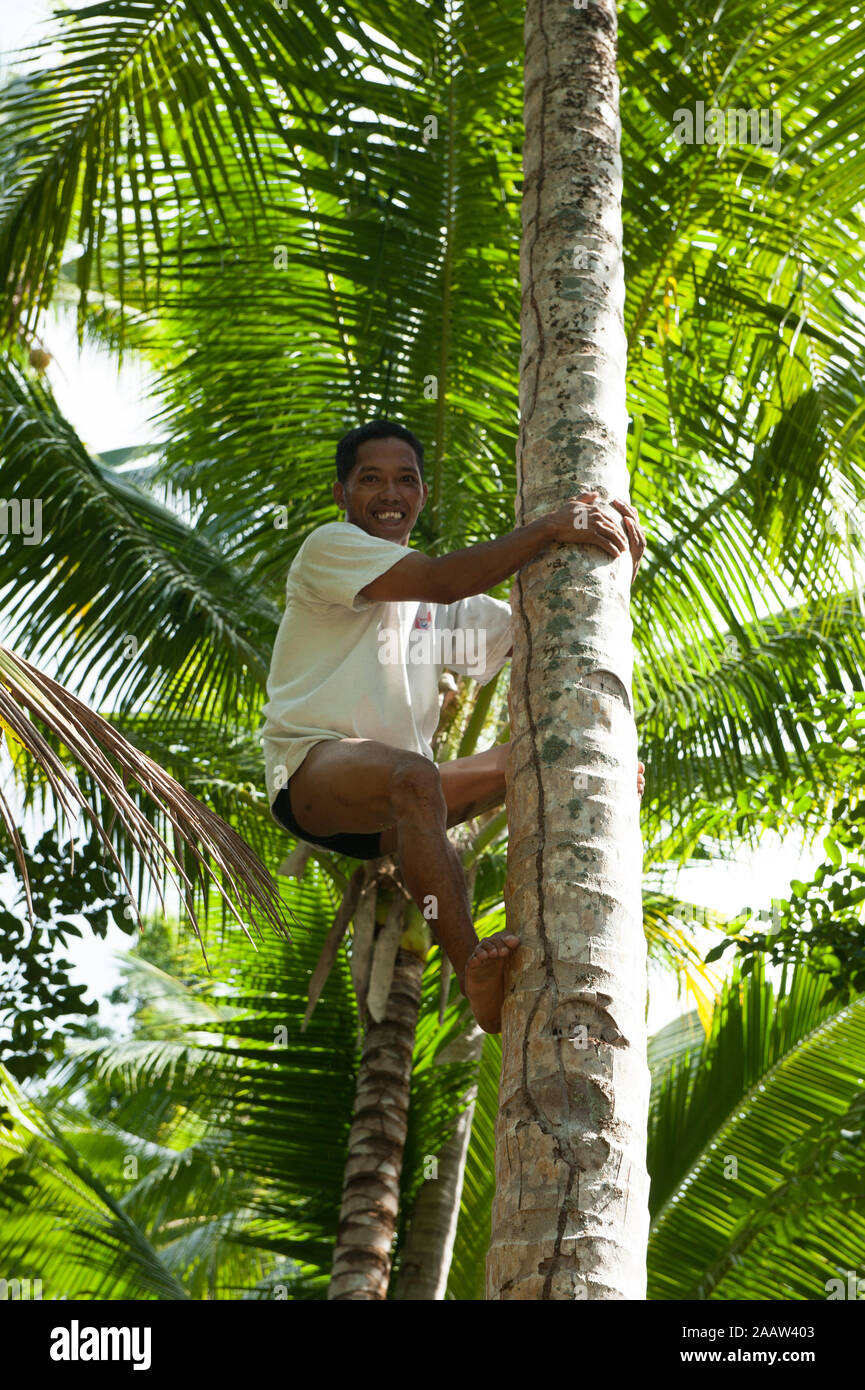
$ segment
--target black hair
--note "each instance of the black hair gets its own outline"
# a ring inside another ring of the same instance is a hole
[[[338,480],[344,485],[356,461],[356,451],[358,446],[369,439],[395,437],[408,443],[413,447],[422,482],[424,478],[424,446],[409,429],[393,421],[379,418],[351,430],[339,440],[336,452],[336,469]]]

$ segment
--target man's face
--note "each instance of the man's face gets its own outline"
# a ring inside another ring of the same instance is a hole
[[[345,510],[347,520],[372,535],[406,545],[413,527],[427,499],[429,487],[422,482],[414,451],[410,444],[395,436],[364,441],[357,449],[355,464],[344,486],[338,481],[333,484],[333,495],[341,510]]]

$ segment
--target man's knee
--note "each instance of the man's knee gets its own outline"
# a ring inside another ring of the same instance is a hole
[[[438,768],[432,761],[419,754],[407,754],[405,758],[399,760],[391,773],[390,791],[394,812],[398,818],[422,811],[434,809],[447,811]]]

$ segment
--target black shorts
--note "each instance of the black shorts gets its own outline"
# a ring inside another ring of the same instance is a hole
[[[381,832],[369,833],[341,833],[327,837],[314,836],[303,830],[296,821],[291,810],[289,791],[291,778],[288,784],[280,790],[272,805],[272,813],[288,832],[306,843],[359,859],[375,859],[382,856],[381,841]]]

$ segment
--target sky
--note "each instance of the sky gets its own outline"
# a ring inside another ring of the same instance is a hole
[[[89,345],[79,350],[70,316],[51,316],[41,335],[53,358],[46,375],[61,408],[93,453],[150,442],[157,436],[149,418],[157,413],[157,402],[146,398],[153,379],[143,365],[128,360],[120,370],[109,356]],[[700,865],[681,871],[674,889],[680,897],[732,915],[747,906],[769,909],[773,898],[787,896],[792,876],[808,881],[823,857],[820,845],[806,850],[798,837],[788,836],[782,843],[777,836],[765,834],[757,851],[744,853],[737,861],[714,867]],[[76,963],[75,980],[89,985],[88,998],[100,997],[102,1020],[122,1029],[127,1014],[104,1003],[104,995],[114,987],[119,977],[114,951],[127,949],[131,939],[113,927],[105,942],[86,932],[80,941],[71,940],[66,955]],[[40,21],[50,15],[52,6],[45,0],[0,0],[0,81],[9,72],[11,51],[38,38]],[[685,1009],[693,1007],[693,999],[678,1000],[675,984],[668,972],[650,964],[649,1032],[655,1031]],[[729,968],[729,952],[717,970]]]
[[[149,442],[156,436],[148,418],[154,413],[153,404],[147,402],[146,395],[151,376],[142,364],[128,361],[119,369],[109,355],[92,347],[79,354],[72,315],[68,313],[51,316],[43,332],[44,344],[54,357],[46,375],[62,410],[76,426],[86,446],[94,453]],[[12,57],[16,50],[37,42],[53,7],[49,0],[0,0],[0,80],[4,80],[18,65]],[[76,7],[82,0],[72,0],[72,7]]]
[[[17,50],[38,41],[40,37],[40,25],[43,20],[51,16],[52,6],[47,0],[0,0],[0,75],[6,76],[10,65],[10,56]]]

